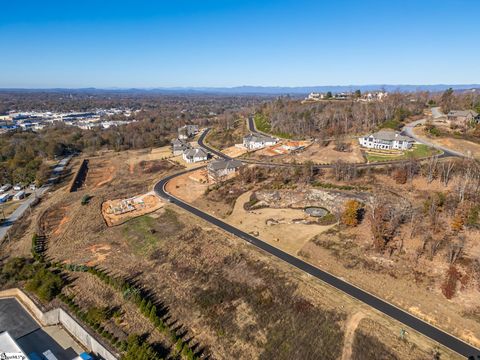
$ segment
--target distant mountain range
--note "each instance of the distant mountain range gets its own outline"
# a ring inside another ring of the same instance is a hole
[[[363,92],[380,90],[384,90],[388,92],[398,91],[405,92],[426,91],[435,92],[443,91],[449,88],[459,91],[474,89],[480,89],[480,84],[473,84],[451,85],[446,84],[424,85],[399,85],[377,84],[369,85],[349,85],[327,86],[284,87],[255,86],[223,87],[203,87],[181,88],[166,88],[150,89],[153,91],[160,90],[187,92],[199,92],[216,93],[239,94],[293,94],[304,95],[313,92],[325,93],[329,91],[333,93],[348,92],[352,92],[359,89]]]
[[[480,92],[480,84],[455,84],[416,85],[400,84],[396,85],[382,84],[372,84],[368,85],[354,85],[320,86],[288,87],[254,86],[222,87],[169,87],[147,88],[60,88],[38,89],[0,89],[0,91],[24,92],[70,92],[74,91],[79,92],[95,92],[99,93],[104,92],[141,93],[176,94],[216,94],[233,95],[237,94],[250,95],[292,95],[296,96],[305,95],[314,92],[324,93],[329,91],[333,93],[348,92],[359,90],[363,92],[381,90],[392,92],[396,91],[405,92],[425,91],[434,92],[439,92],[451,88],[456,91],[475,90]]]

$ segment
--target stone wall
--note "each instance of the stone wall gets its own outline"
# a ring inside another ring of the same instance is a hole
[[[283,189],[281,190],[260,190],[255,192],[254,195],[257,200],[273,208],[297,208],[301,209],[312,206],[325,208],[336,215],[343,212],[345,202],[349,200],[356,200],[365,204],[372,202],[372,195],[368,193],[363,193],[342,191],[318,189],[309,189],[293,190]]]

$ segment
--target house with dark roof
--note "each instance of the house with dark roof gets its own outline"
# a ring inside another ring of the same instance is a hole
[[[188,149],[183,152],[183,159],[188,163],[193,163],[201,161],[206,161],[208,158],[208,153],[204,150],[201,148],[196,148],[192,149]]]
[[[447,115],[447,119],[453,123],[454,123],[465,126],[473,122],[479,123],[480,121],[480,116],[476,111],[472,110],[451,110]]]
[[[391,150],[391,149],[404,150],[410,149],[415,142],[412,138],[402,135],[398,132],[390,130],[380,130],[378,132],[363,136],[358,138],[359,144],[363,147],[372,149],[376,149]]]
[[[243,165],[241,161],[234,159],[227,159],[229,160],[221,159],[217,159],[208,164],[207,169],[209,178],[214,181],[218,181],[229,177],[236,173]]]
[[[243,144],[247,149],[252,150],[260,149],[269,146],[275,145],[278,141],[278,139],[264,135],[253,133],[251,133],[243,138]]]
[[[185,125],[179,128],[178,129],[178,138],[182,140],[185,140],[190,138],[194,136],[199,132],[199,128],[198,125]]]
[[[191,148],[190,144],[187,142],[183,140],[179,139],[175,139],[171,141],[172,147],[172,152],[174,156],[182,155],[184,151]]]

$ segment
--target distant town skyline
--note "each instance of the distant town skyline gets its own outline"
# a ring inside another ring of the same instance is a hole
[[[0,15],[0,41],[3,51],[0,57],[0,88],[140,88],[264,86],[271,87],[358,86],[372,84],[399,84],[420,85],[443,84],[480,84],[479,49],[476,45],[479,34],[478,27],[471,16],[480,12],[480,2],[473,0],[427,0],[361,1],[345,0],[336,2],[271,0],[263,1],[208,0],[200,2],[189,0],[151,2],[142,0],[62,2],[53,0],[46,2],[28,1],[3,3]]]

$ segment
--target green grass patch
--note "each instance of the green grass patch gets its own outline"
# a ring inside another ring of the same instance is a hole
[[[160,242],[176,236],[183,227],[183,225],[179,220],[176,212],[167,208],[163,214],[158,218],[154,218],[149,215],[140,216],[123,224],[123,234],[134,253],[138,255],[145,255],[155,248]]]
[[[409,150],[402,153],[404,154],[394,155],[374,153],[366,153],[366,157],[369,162],[377,162],[388,161],[403,160],[411,158],[422,158],[432,156],[440,153],[440,151],[426,145],[422,144],[416,144]]]
[[[147,215],[139,217],[126,222],[123,231],[124,235],[127,239],[128,244],[135,254],[139,255],[143,255],[152,247],[157,243],[157,237],[152,231],[154,228],[154,219]]]
[[[276,132],[272,131],[271,124],[265,115],[260,113],[256,113],[254,117],[255,126],[258,131],[273,135],[274,136],[286,139],[291,139],[292,135],[288,133],[280,132]]]

